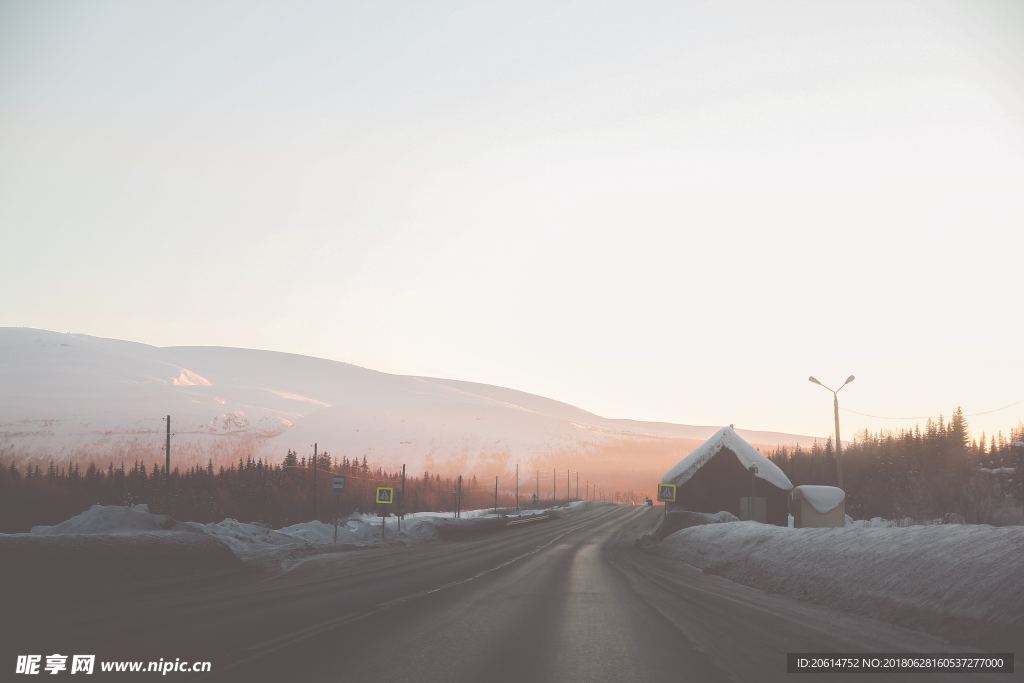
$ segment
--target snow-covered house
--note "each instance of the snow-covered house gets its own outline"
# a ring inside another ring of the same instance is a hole
[[[721,429],[664,475],[661,482],[677,484],[676,502],[670,505],[669,509],[711,513],[729,511],[741,519],[749,519],[784,526],[788,523],[788,494],[794,487],[781,469],[742,438],[729,426]]]
[[[794,526],[798,528],[819,527],[843,527],[845,523],[845,492],[841,489],[833,486],[813,485],[801,485],[795,487],[790,494],[791,507],[794,518]]]

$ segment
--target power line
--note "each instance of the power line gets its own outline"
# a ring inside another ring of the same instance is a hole
[[[839,408],[844,412],[866,417],[885,420],[918,420],[937,419],[942,416],[927,415],[921,416],[903,416],[899,417],[891,416],[883,416],[861,412],[845,408]],[[1019,400],[1001,407],[989,410],[964,414],[964,417],[974,417],[996,413],[1018,405],[1024,404],[1024,400]]]

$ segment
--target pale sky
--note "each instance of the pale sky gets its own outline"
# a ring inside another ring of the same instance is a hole
[[[148,2],[0,1],[0,325],[30,326],[170,345],[189,344],[266,348],[332,358],[386,371],[464,379],[512,387],[566,401],[603,415],[827,435],[832,430],[831,397],[806,377],[838,384],[851,372],[859,378],[841,394],[844,408],[882,416],[948,415],[959,403],[970,414],[1024,401],[1022,288],[1024,248],[1024,4],[1016,0],[737,2]],[[1024,416],[1024,402],[970,421],[974,432],[1008,429]],[[844,433],[910,424],[843,413]]]

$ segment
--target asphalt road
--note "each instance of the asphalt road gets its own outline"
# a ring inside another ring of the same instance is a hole
[[[29,589],[7,599],[3,644],[5,669],[13,652],[96,653],[101,659],[211,659],[214,672],[196,676],[170,672],[165,680],[312,681],[741,681],[880,680],[878,676],[810,676],[786,674],[786,652],[946,652],[957,648],[935,637],[749,589],[637,548],[635,539],[654,524],[658,510],[605,505],[566,514],[552,520],[470,539],[358,550],[313,558],[285,573],[248,572],[146,585],[104,595],[83,589],[57,600]],[[893,675],[899,681],[973,680],[967,676]],[[118,674],[108,680],[154,680],[161,677]],[[976,680],[1020,680],[1019,674],[978,676]]]

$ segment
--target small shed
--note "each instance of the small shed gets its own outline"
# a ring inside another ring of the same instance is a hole
[[[819,485],[802,485],[794,487],[790,495],[791,510],[794,517],[794,526],[798,528],[823,527],[843,527],[845,523],[845,492],[838,487]]]
[[[669,509],[708,513],[727,511],[744,520],[751,520],[786,526],[788,522],[788,495],[794,486],[781,469],[747,442],[730,426],[721,429],[664,475],[661,482],[675,484],[677,488],[676,502],[669,505]]]

